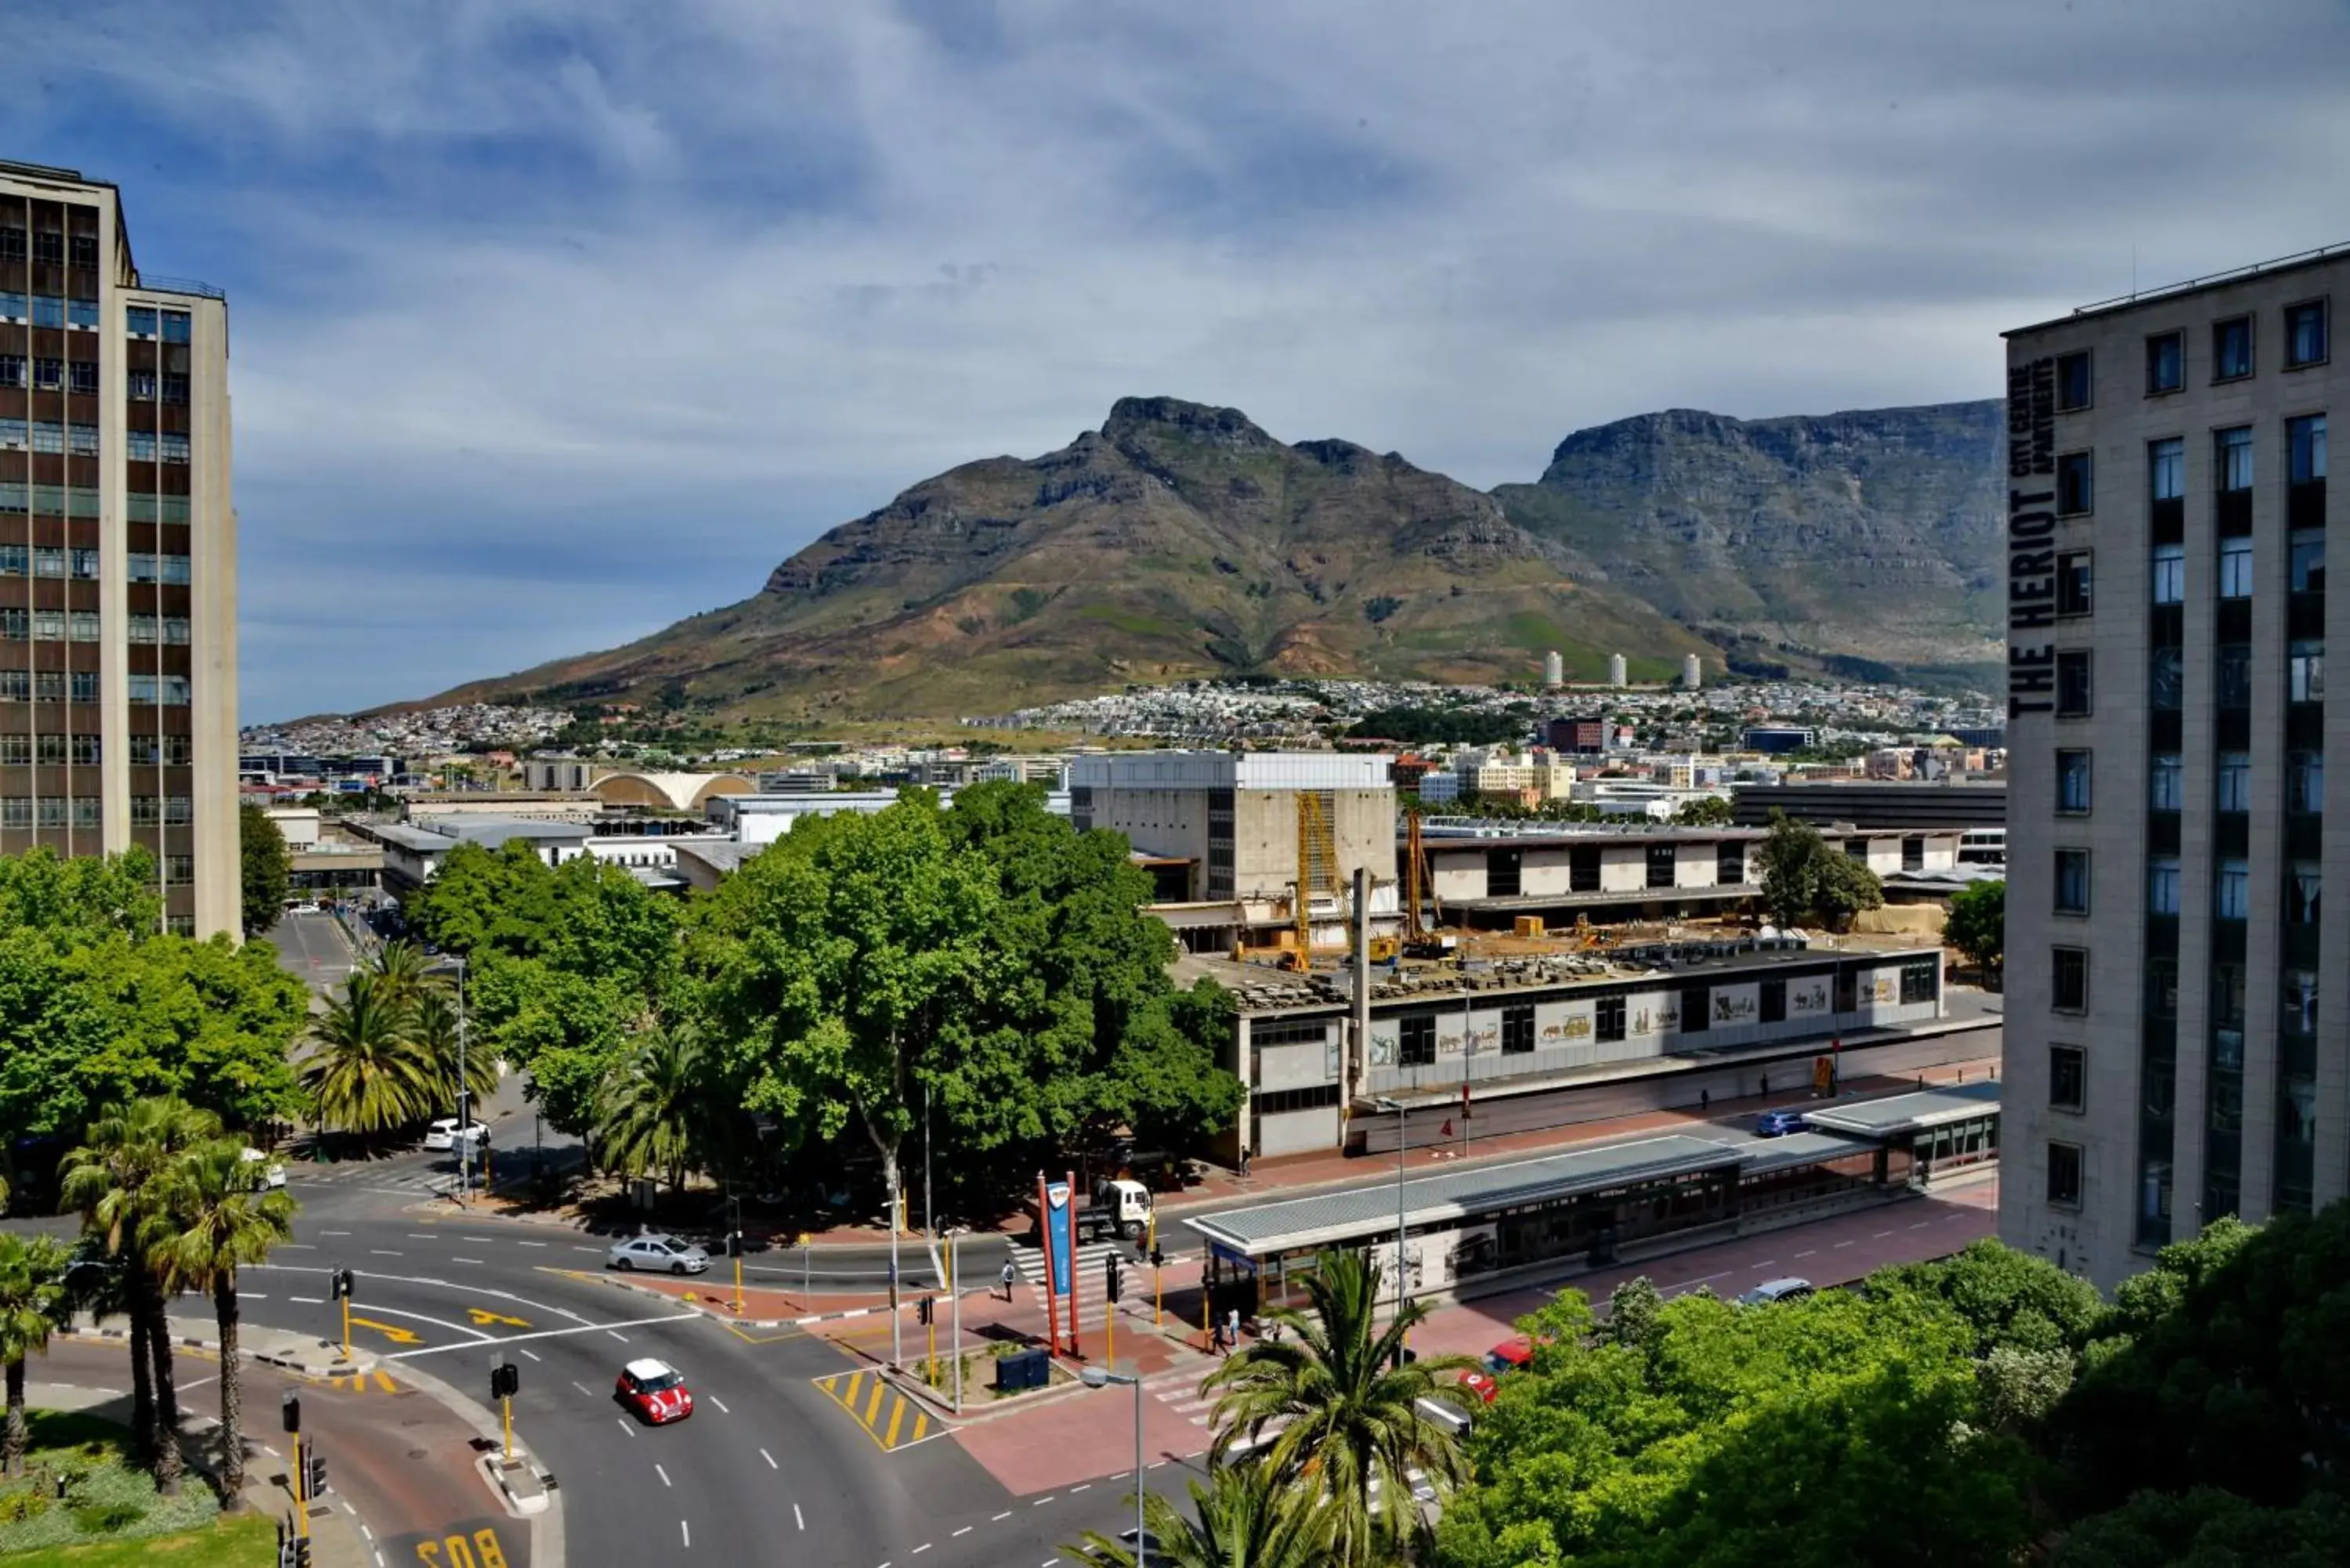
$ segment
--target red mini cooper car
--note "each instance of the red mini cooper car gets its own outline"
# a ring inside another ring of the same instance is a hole
[[[648,1358],[627,1363],[616,1383],[616,1397],[650,1425],[660,1425],[685,1418],[692,1412],[693,1399],[681,1374],[662,1361]]]

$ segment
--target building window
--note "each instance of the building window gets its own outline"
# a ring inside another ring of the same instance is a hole
[[[40,357],[36,356],[33,361],[35,389],[56,391],[63,389],[65,361],[61,358]]]
[[[2252,431],[2248,427],[2238,427],[2218,431],[2215,438],[2217,448],[2216,478],[2218,489],[2222,492],[2240,492],[2251,489],[2253,483],[2253,450]]]
[[[1898,981],[1900,1002],[1905,1005],[1929,1003],[1938,998],[1940,964],[1938,959],[1907,961],[1901,966]]]
[[[188,344],[191,340],[191,316],[186,312],[165,310],[161,313],[161,338],[166,344]]]
[[[2149,396],[2177,391],[2183,387],[2183,332],[2173,331],[2147,338],[2147,389]]]
[[[2290,752],[2286,760],[2287,809],[2296,812],[2315,813],[2324,811],[2324,755],[2321,751],[2303,751]]]
[[[2088,851],[2060,848],[2055,851],[2054,910],[2057,914],[2085,915],[2089,910],[2090,887],[2090,863]]]
[[[157,332],[157,311],[151,306],[130,306],[126,308],[125,320],[126,331],[134,337],[153,337]]]
[[[2088,951],[2083,948],[2057,947],[2052,950],[2052,1006],[2057,1011],[2072,1012],[2085,1012],[2087,1006]]]
[[[68,613],[68,639],[77,642],[97,642],[100,636],[99,612],[76,610]]]
[[[1626,1037],[1626,1002],[1622,996],[1599,998],[1595,1004],[1595,1039],[1599,1042],[1622,1042]]]
[[[2320,867],[2316,863],[2296,862],[2292,866],[2287,887],[2286,919],[2290,924],[2314,926],[2319,924],[2322,885]]]
[[[184,373],[166,372],[161,377],[161,401],[168,405],[185,406],[190,400],[190,377]]]
[[[2050,1079],[2049,1100],[2052,1108],[2077,1112],[2085,1107],[2085,1052],[2078,1046],[2052,1044],[2050,1048]]]
[[[2060,514],[2074,515],[2087,514],[2092,510],[2093,499],[2092,454],[2084,452],[2062,454],[2057,459],[2058,511]]]
[[[68,449],[72,455],[96,457],[99,452],[99,428],[94,424],[75,423],[68,427]]]
[[[2324,532],[2317,530],[2296,530],[2289,540],[2289,586],[2292,592],[2322,592],[2324,587],[2325,542]]]
[[[66,437],[64,424],[56,421],[36,421],[30,426],[31,450],[36,453],[63,454],[66,450]]]
[[[2286,421],[2289,483],[2299,484],[2326,478],[2326,417],[2323,413]]]
[[[188,434],[166,431],[158,436],[160,460],[166,463],[184,464],[191,461],[191,445]]]
[[[2061,616],[2080,616],[2091,614],[2093,605],[2092,553],[2081,551],[2063,554],[2058,557],[2056,584],[2057,613]]]
[[[2061,411],[2074,411],[2089,408],[2092,403],[2093,387],[2091,353],[2085,350],[2059,355],[2056,364],[2056,407]]]
[[[2081,1147],[2075,1145],[2052,1141],[2048,1146],[2048,1201],[2053,1206],[2077,1208],[2081,1201],[2083,1158]]]
[[[2149,805],[2152,810],[2175,812],[2183,809],[2183,776],[2181,756],[2174,753],[2158,753],[2151,754],[2149,762]]]
[[[27,362],[21,354],[0,353],[0,389],[22,389],[26,386],[27,373]]]
[[[2288,700],[2294,702],[2316,702],[2324,699],[2324,644],[2322,639],[2295,639],[2288,644]]]
[[[1731,887],[1742,885],[1746,878],[1746,855],[1744,842],[1732,840],[1719,843],[1716,847],[1716,879],[1719,886]]]
[[[1649,889],[1670,888],[1675,885],[1677,853],[1675,845],[1649,845],[1646,850],[1646,885]]]
[[[2174,916],[2179,914],[2179,861],[2174,857],[2156,857],[2148,860],[2148,912],[2155,915]]]
[[[70,701],[77,703],[92,703],[97,702],[99,677],[97,671],[73,671],[68,673]],[[43,676],[44,681],[55,679],[51,676]],[[56,700],[45,696],[43,700]]]
[[[1432,1065],[1436,1059],[1437,1021],[1433,1015],[1405,1016],[1400,1022],[1399,1061],[1402,1066],[1419,1066]]]
[[[1522,854],[1517,849],[1489,849],[1486,854],[1486,883],[1485,893],[1488,898],[1516,898],[1522,895]]]
[[[2184,496],[2184,471],[2183,439],[2172,438],[2148,443],[2150,499],[2157,502],[2179,499]]]
[[[2241,920],[2248,918],[2250,909],[2248,861],[2229,857],[2220,862],[2215,883],[2215,913],[2218,919]]]
[[[126,373],[126,395],[132,401],[151,401],[156,400],[158,384],[157,372],[151,369],[130,369]]]
[[[2214,652],[2215,701],[2220,708],[2247,708],[2251,705],[2251,649],[2247,643],[2220,644]]]
[[[69,738],[68,760],[75,766],[97,766],[101,761],[99,737],[90,734],[78,734]]]
[[[2057,654],[2057,680],[2056,711],[2059,717],[2085,716],[2092,712],[2092,678],[2091,656],[2089,650],[2065,650]]]
[[[2325,300],[2317,300],[2289,306],[2285,310],[2286,362],[2289,368],[2298,368],[2324,362],[2329,357],[2327,306]]]
[[[2057,794],[2056,809],[2063,814],[2086,814],[2091,808],[2091,752],[2085,750],[2059,750],[2056,754]]]
[[[2317,1026],[2318,976],[2314,971],[2289,969],[2283,971],[2281,987],[2282,1012],[2281,1026],[2287,1033],[2314,1036]]]
[[[1679,1029],[1684,1034],[1706,1032],[1711,1026],[1711,995],[1709,987],[1700,984],[1682,987],[1679,997]]]
[[[29,766],[32,763],[32,737],[25,734],[0,734],[0,766]]]
[[[2220,321],[2213,326],[2213,379],[2220,382],[2250,377],[2253,372],[2253,353],[2252,319],[2248,316]]]
[[[1758,990],[1758,1021],[1766,1024],[1784,1022],[1786,1015],[1786,981],[1783,978],[1771,978],[1761,981]]]
[[[36,295],[31,298],[31,312],[32,325],[37,327],[63,327],[66,324],[65,300],[58,296]]]
[[[1504,1055],[1525,1054],[1533,1053],[1535,1047],[1535,1009],[1531,1005],[1503,1007],[1502,1014],[1501,1052]]]
[[[2251,771],[2249,753],[2226,752],[2219,754],[2216,774],[2217,785],[2215,809],[2223,813],[2249,812]]]
[[[155,462],[157,448],[155,434],[151,431],[133,430],[125,432],[125,452],[132,462]]]
[[[96,395],[99,390],[99,366],[95,361],[71,360],[68,364],[68,390],[78,395]]]
[[[2160,958],[2148,961],[2147,973],[2147,1007],[2148,1015],[2157,1019],[2175,1019],[2178,1012],[2178,963],[2175,959]]]

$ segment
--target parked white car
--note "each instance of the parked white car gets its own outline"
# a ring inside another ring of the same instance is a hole
[[[616,1242],[608,1251],[608,1267],[621,1272],[640,1271],[680,1274],[705,1272],[711,1261],[703,1248],[665,1234],[648,1234]]]
[[[262,1164],[261,1179],[262,1186],[267,1189],[277,1189],[286,1188],[287,1179],[284,1165],[274,1160],[264,1151],[248,1147],[242,1151],[241,1158],[245,1164]]]

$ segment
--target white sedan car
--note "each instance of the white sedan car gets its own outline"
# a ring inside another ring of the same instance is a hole
[[[434,1119],[429,1126],[424,1137],[423,1146],[427,1150],[454,1150],[460,1138],[460,1124],[455,1116]],[[491,1128],[476,1119],[464,1127],[463,1136],[466,1142],[479,1146],[488,1144]]]
[[[709,1268],[710,1259],[703,1248],[664,1234],[648,1234],[621,1241],[608,1250],[608,1267],[622,1272],[643,1271],[677,1274],[702,1273]]]
[[[287,1179],[284,1165],[273,1160],[264,1151],[247,1147],[242,1151],[241,1159],[247,1165],[261,1164],[260,1183],[265,1189],[280,1189],[286,1187]]]

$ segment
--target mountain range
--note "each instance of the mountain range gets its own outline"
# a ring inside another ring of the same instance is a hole
[[[879,509],[834,528],[777,566],[757,593],[633,643],[470,684],[410,707],[515,699],[563,706],[628,701],[741,716],[812,721],[988,713],[1138,682],[1259,673],[1498,682],[1538,677],[1544,651],[1560,651],[1571,679],[1596,679],[1621,651],[1635,680],[1666,678],[1692,651],[1718,671],[1981,680],[2000,656],[1992,597],[2000,540],[2002,405],[1997,400],[1748,421],[1686,410],[1645,415],[1568,435],[1538,481],[1485,492],[1341,440],[1282,442],[1236,410],[1158,397],[1118,400],[1102,427],[1038,458],[983,458],[916,484]]]

